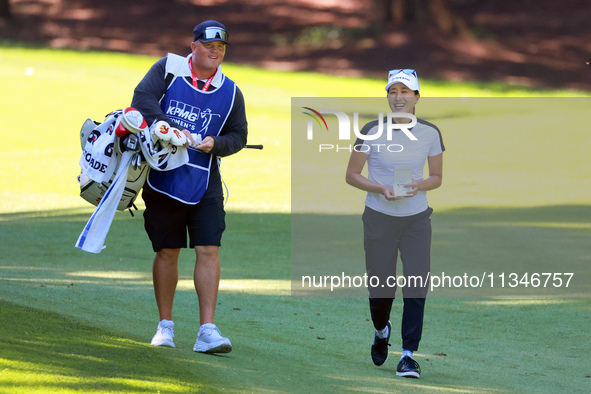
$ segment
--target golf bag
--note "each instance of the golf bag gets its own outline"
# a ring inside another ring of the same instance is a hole
[[[80,186],[80,196],[93,205],[97,206],[111,185],[113,180],[119,169],[122,153],[126,150],[136,150],[135,156],[128,170],[126,184],[122,195],[117,207],[119,211],[134,207],[134,202],[143,186],[149,169],[147,163],[141,159],[141,153],[139,149],[139,141],[135,134],[122,135],[119,131],[123,126],[129,127],[129,123],[123,121],[125,113],[120,110],[107,115],[106,119],[102,124],[87,118],[82,127],[80,133],[80,141],[83,152],[80,163],[86,160],[86,168],[81,164],[82,170],[78,178]],[[107,133],[115,139],[112,143],[107,144],[102,162],[91,157],[87,145],[94,144],[103,133]],[[98,181],[96,174],[89,174],[97,169],[102,172],[102,181]]]

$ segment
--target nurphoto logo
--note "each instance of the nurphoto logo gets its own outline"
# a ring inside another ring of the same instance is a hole
[[[301,107],[308,111],[302,113],[311,117],[307,121],[307,140],[313,140],[314,132],[314,122],[323,130],[329,132],[328,124],[322,114],[331,114],[336,116],[338,124],[338,140],[351,140],[351,122],[353,127],[353,132],[356,139],[360,139],[364,141],[374,141],[381,137],[385,129],[388,142],[392,140],[392,134],[394,130],[401,130],[411,141],[417,141],[417,138],[412,134],[411,130],[417,123],[417,119],[414,114],[404,113],[396,113],[390,112],[386,114],[384,127],[384,113],[378,113],[377,132],[370,135],[361,134],[359,127],[359,112],[353,112],[353,123],[351,121],[350,116],[343,111],[332,109],[323,109],[319,111],[309,107]],[[328,150],[347,150],[351,153],[351,150],[362,151],[362,145],[354,145],[343,146],[331,144],[319,144],[319,151]],[[396,123],[393,118],[405,118],[410,119],[410,123]],[[392,152],[399,152],[403,150],[402,145],[396,144],[397,150],[387,149]]]

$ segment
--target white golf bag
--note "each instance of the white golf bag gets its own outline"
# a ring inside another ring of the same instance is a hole
[[[116,210],[122,211],[129,208],[132,214],[131,207],[135,207],[134,202],[143,186],[149,169],[147,163],[141,160],[139,141],[134,133],[121,137],[114,135],[114,142],[108,146],[109,154],[102,166],[98,161],[89,163],[91,169],[104,169],[105,179],[101,182],[95,181],[96,176],[89,176],[83,168],[78,178],[80,186],[80,196],[93,205],[97,206],[111,185],[113,180],[119,169],[123,150],[135,150],[136,152],[128,169],[127,178],[124,190]],[[98,123],[88,118],[83,124],[80,133],[80,140],[83,153],[81,161],[90,156],[86,149],[86,145],[94,142],[103,133],[107,132],[114,133],[119,124],[124,123],[122,119],[117,119],[124,115],[124,111],[116,111],[106,116],[106,120],[102,123]],[[129,127],[129,123],[125,122],[125,126]]]

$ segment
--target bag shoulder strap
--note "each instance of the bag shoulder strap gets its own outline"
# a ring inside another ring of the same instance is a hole
[[[165,70],[165,80],[167,89],[172,83],[176,77],[191,77],[190,71],[188,67],[188,63],[187,57],[180,56],[172,53],[168,53],[167,58]]]

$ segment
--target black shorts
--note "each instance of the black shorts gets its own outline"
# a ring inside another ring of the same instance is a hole
[[[223,198],[205,198],[195,205],[185,204],[160,193],[145,188],[142,197],[146,206],[144,213],[144,225],[153,247],[154,253],[164,249],[187,248],[187,232],[189,236],[189,247],[202,246],[221,246],[221,238],[225,228],[225,212],[223,206]]]

